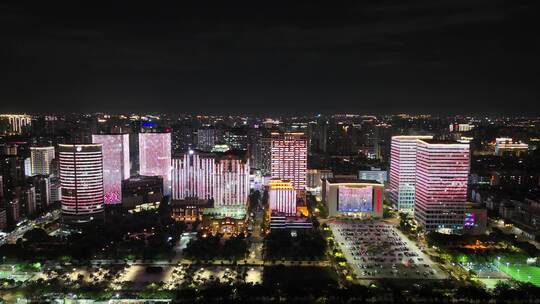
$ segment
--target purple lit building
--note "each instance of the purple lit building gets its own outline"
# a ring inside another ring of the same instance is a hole
[[[102,144],[103,158],[103,172],[104,194],[104,200],[105,204],[118,204],[122,203],[122,180],[128,179],[130,175],[129,148],[129,134],[101,134],[99,135],[92,135],[92,139],[93,143]]]
[[[171,132],[165,132],[161,133],[139,133],[139,155],[140,169],[139,174],[145,176],[161,176],[163,179],[163,194],[168,196],[171,192]]]

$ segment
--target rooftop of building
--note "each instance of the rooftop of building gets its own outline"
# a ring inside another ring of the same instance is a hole
[[[102,133],[92,134],[92,136],[117,136],[126,135],[130,135],[130,133],[121,133],[109,132],[106,132]]]
[[[304,137],[307,135],[303,132],[298,131],[294,132],[285,132],[277,131],[273,131],[270,133],[272,137],[279,136],[283,136],[287,137],[288,136],[300,137]]]
[[[228,158],[247,159],[247,151],[245,150],[232,149],[224,152],[216,151],[213,152],[196,149],[188,149],[182,153],[173,155],[172,159],[173,158],[182,158],[185,154],[198,155],[205,157],[214,158],[219,159]]]
[[[174,207],[178,207],[193,206],[205,208],[213,208],[214,206],[214,200],[212,199],[187,198],[186,198],[185,199],[175,200],[171,200],[171,206]]]
[[[426,138],[430,138],[434,137],[431,135],[394,135],[396,136],[392,136],[392,138],[403,139],[412,139]]]
[[[454,145],[452,144],[463,145],[469,145],[467,144],[457,142],[459,141],[451,140],[433,139],[421,139],[419,140],[428,144],[448,145]]]
[[[129,182],[144,181],[160,180],[164,179],[160,176],[149,176],[141,175],[137,174],[132,176],[127,179],[123,180],[124,181]]]
[[[375,184],[378,186],[382,186],[384,185],[375,180],[368,180],[353,178],[329,178],[331,179],[327,179],[327,182],[331,184]]]

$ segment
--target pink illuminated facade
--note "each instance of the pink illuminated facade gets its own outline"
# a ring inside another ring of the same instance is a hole
[[[249,161],[244,157],[236,157],[230,154],[219,158],[219,160],[216,164],[215,168],[214,195],[214,207],[241,205],[246,205],[249,194],[249,174],[250,170]]]
[[[172,198],[176,200],[180,199],[191,198],[208,199],[213,198],[215,162],[215,159],[211,153],[202,153],[190,150],[179,158],[172,159]]]
[[[103,134],[101,135],[92,135],[92,139],[93,143],[102,144],[103,150],[103,162],[104,198],[105,204],[118,204],[122,203],[122,191],[121,186],[122,180],[128,179],[130,175],[129,148],[129,134]]]
[[[74,145],[64,144],[60,144],[58,148],[59,154],[59,168],[61,192],[61,206],[63,217],[68,218],[77,218],[77,220],[88,220],[103,212],[104,203],[103,167],[102,148],[101,144],[78,144]]]
[[[161,176],[163,179],[163,194],[168,196],[171,192],[171,132],[165,132],[163,133],[139,133],[139,161],[140,167],[139,174],[145,176]]]
[[[414,217],[427,231],[438,230],[444,230],[455,231],[463,228],[464,218],[464,211],[467,195],[467,186],[469,171],[469,160],[470,156],[469,145],[460,143],[425,139],[418,139],[417,143],[416,170],[416,188]]]
[[[173,159],[172,164],[173,171],[172,178],[172,199],[196,198],[203,199],[214,199],[214,207],[235,206],[243,206],[247,203],[247,199],[249,195],[249,175],[250,169],[249,162],[245,154],[234,151],[230,151],[222,153],[210,153],[191,150],[179,158]]]
[[[271,133],[271,175],[272,179],[286,180],[291,181],[298,195],[302,197],[305,195],[307,174],[307,143],[305,135],[302,133]]]
[[[399,211],[409,212],[413,212],[414,208],[415,196],[416,161],[417,139],[432,139],[432,136],[412,136],[393,136],[391,143],[390,178],[389,185],[389,197],[391,202],[396,206]]]
[[[272,179],[269,183],[269,195],[270,211],[274,213],[278,213],[283,214],[289,216],[296,215],[296,191],[291,181],[284,181],[276,179]]]

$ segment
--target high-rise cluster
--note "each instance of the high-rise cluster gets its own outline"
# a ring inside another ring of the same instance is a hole
[[[467,196],[467,184],[470,166],[470,157],[469,144],[450,141],[433,140],[431,136],[393,136],[392,141],[392,155],[390,171],[390,197],[399,210],[414,212],[414,216],[418,223],[427,230],[448,230],[453,231],[463,228],[464,212]]]

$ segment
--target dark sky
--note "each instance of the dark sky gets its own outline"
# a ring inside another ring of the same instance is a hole
[[[156,1],[147,1],[139,6],[127,1],[100,6],[94,1],[87,1],[88,6],[72,0],[58,5],[46,0],[35,6],[22,1],[0,4],[0,111],[85,111],[199,113],[295,114],[325,112],[389,113],[404,112],[522,114],[539,114],[540,55],[539,9],[538,0],[525,1],[426,0],[422,1],[362,1],[348,2],[328,1],[321,5],[306,2],[252,1],[193,1],[194,5],[173,6],[188,1],[170,1],[161,5]]]

